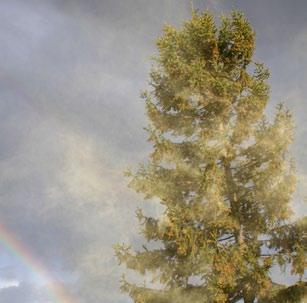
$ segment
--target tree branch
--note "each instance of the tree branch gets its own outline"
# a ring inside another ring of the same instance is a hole
[[[220,239],[217,240],[220,242],[236,237],[233,235],[227,237],[226,238]]]

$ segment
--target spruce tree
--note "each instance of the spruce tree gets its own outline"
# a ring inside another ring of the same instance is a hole
[[[234,11],[230,16],[222,17],[218,26],[213,16],[208,11],[201,13],[193,12],[192,17],[179,29],[169,26],[165,27],[162,35],[157,41],[158,52],[154,59],[155,64],[150,74],[150,90],[142,93],[146,106],[149,123],[147,130],[153,148],[148,161],[133,173],[129,171],[131,188],[144,195],[144,199],[156,199],[164,208],[163,214],[157,218],[148,216],[140,209],[136,212],[146,244],[142,249],[135,251],[125,244],[116,246],[116,254],[120,263],[126,264],[127,268],[152,278],[153,284],[144,286],[122,280],[121,289],[129,294],[135,303],[240,302],[300,302],[306,294],[306,283],[302,279],[306,263],[306,218],[294,223],[292,219],[290,203],[295,189],[295,168],[289,152],[294,127],[291,114],[282,104],[278,105],[273,119],[266,118],[264,111],[269,98],[268,68],[252,59],[255,46],[255,33],[242,13]],[[301,277],[295,285],[290,286],[280,285],[272,281],[269,270],[274,266],[291,267],[292,273]],[[153,249],[151,242],[157,244]]]

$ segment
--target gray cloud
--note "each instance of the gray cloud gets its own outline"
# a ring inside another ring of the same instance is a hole
[[[20,303],[21,302],[28,303],[32,303],[34,298],[33,297],[33,287],[27,284],[22,284],[18,286],[13,286],[0,289],[0,302]]]

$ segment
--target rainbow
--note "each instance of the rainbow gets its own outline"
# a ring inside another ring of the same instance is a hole
[[[37,257],[33,255],[29,249],[19,240],[17,236],[8,229],[0,222],[0,243],[9,251],[16,257],[24,263],[30,270],[36,274],[46,282],[48,295],[53,303],[76,303],[76,300],[66,291],[62,285],[57,282],[56,283],[54,278],[46,266],[43,265]]]

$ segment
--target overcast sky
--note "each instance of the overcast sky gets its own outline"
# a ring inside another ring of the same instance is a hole
[[[19,240],[77,299],[75,303],[125,303],[130,301],[126,295],[120,295],[118,284],[122,269],[118,268],[111,245],[118,242],[138,242],[134,210],[142,202],[141,197],[128,190],[122,172],[128,165],[134,167],[145,158],[150,149],[142,127],[146,125],[144,106],[138,93],[147,87],[148,75],[151,64],[150,57],[155,51],[155,41],[165,23],[177,25],[190,16],[190,0],[182,0],[1,0],[0,5],[0,186],[0,220]],[[257,34],[256,59],[265,62],[271,70],[272,97],[268,112],[281,100],[293,111],[296,124],[296,139],[293,150],[297,162],[299,183],[294,206],[297,215],[307,214],[307,210],[301,201],[307,193],[307,118],[307,2],[303,0],[194,1],[194,7],[199,9],[210,8],[217,16],[235,7],[245,12]],[[43,278],[3,244],[0,248],[0,303],[46,303]],[[278,277],[290,281],[291,277]]]

